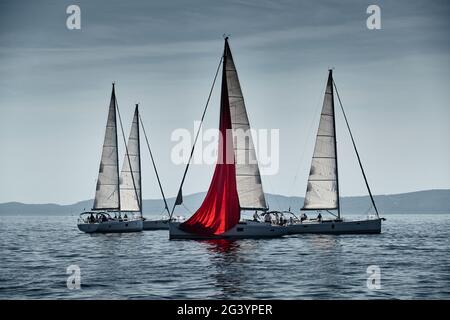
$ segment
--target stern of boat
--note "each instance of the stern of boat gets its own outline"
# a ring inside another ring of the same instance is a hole
[[[79,230],[86,233],[93,233],[97,232],[98,228],[98,223],[78,223],[77,225]]]

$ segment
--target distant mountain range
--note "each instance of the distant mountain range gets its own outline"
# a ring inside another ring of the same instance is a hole
[[[450,213],[450,190],[427,190],[422,191],[399,194],[375,196],[375,200],[381,214],[398,213]],[[84,210],[89,210],[92,206],[94,200],[84,200],[71,205],[48,204],[27,204],[16,202],[0,203],[0,215],[77,215]],[[266,198],[271,210],[286,210],[290,208],[292,212],[297,213],[305,201],[303,197],[291,197],[273,194],[266,194]],[[341,198],[341,207],[343,213],[356,214],[364,215],[370,209],[370,200],[368,196],[358,196],[354,197],[345,197]],[[187,215],[199,207],[204,198],[205,192],[183,196],[184,201],[183,205],[177,207],[175,214],[180,214]],[[144,210],[144,215],[151,216],[159,216],[164,213],[164,202],[160,199],[152,199],[148,200],[144,200],[143,206]],[[170,209],[175,199],[170,197],[168,201]]]

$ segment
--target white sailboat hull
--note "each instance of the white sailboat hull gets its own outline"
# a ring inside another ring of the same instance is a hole
[[[345,221],[325,220],[321,222],[317,221],[303,221],[303,223],[295,223],[287,226],[288,232],[290,234],[305,234],[309,233],[324,234],[377,234],[381,233],[381,225],[382,217],[377,219],[360,220],[350,221]]]
[[[235,227],[224,233],[219,235],[207,236],[190,233],[184,231],[179,228],[181,223],[177,222],[171,222],[169,225],[169,237],[171,240],[176,239],[189,239],[193,240],[212,239],[235,239],[258,238],[267,238],[280,237],[285,235],[289,232],[286,227],[278,226],[260,222],[248,221],[240,221]]]
[[[143,223],[143,230],[169,230],[169,220],[167,219],[161,219],[159,220],[144,220]]]
[[[88,233],[118,233],[135,232],[139,232],[143,230],[143,221],[139,220],[123,221],[114,220],[112,221],[108,221],[96,223],[79,223],[78,226],[79,230]]]

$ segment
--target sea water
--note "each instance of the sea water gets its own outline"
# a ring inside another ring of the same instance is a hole
[[[84,234],[77,229],[75,216],[0,216],[0,299],[229,299],[450,299],[450,214],[425,214],[386,214],[380,235],[298,235],[266,240],[210,241],[168,241],[168,231],[149,231],[125,234]],[[72,285],[73,270],[79,270],[79,289]],[[372,279],[374,270],[380,271]]]

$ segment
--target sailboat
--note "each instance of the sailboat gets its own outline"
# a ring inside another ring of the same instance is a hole
[[[302,213],[302,217],[299,221],[295,221],[287,226],[290,234],[311,233],[344,234],[369,234],[381,232],[381,222],[386,219],[380,217],[365,174],[353,136],[338,93],[336,88],[336,92],[360,167],[371,201],[372,206],[377,214],[361,220],[347,220],[342,218],[339,193],[338,158],[336,139],[336,129],[334,95],[334,89],[336,86],[333,80],[332,69],[329,72],[316,140],[309,176],[304,204],[302,210],[309,210],[318,211],[319,213],[316,219],[308,219],[306,213]],[[323,219],[320,214],[325,211],[332,215],[333,219]],[[337,214],[332,213],[337,210]]]
[[[126,145],[126,152],[120,176],[119,175],[118,147],[117,130],[117,122],[116,115],[117,103],[114,84],[113,84],[108,116],[98,177],[96,191],[93,208],[89,211],[81,213],[77,225],[80,231],[88,233],[138,232],[143,230],[142,208],[141,167],[140,163],[139,132],[138,119],[139,115],[137,105],[136,107],[128,142]]]
[[[250,126],[238,77],[228,41],[228,37],[225,37],[223,56],[216,72],[215,80],[222,62],[222,79],[220,109],[218,157],[212,180],[208,191],[200,208],[185,222],[171,222],[169,226],[170,239],[229,239],[278,237],[287,234],[287,228],[270,223],[248,220],[241,221],[241,211],[247,210],[266,213],[268,210],[262,186],[260,172],[252,139],[249,131]],[[172,212],[173,213],[176,205],[182,204],[182,187],[189,165],[188,161]],[[206,111],[207,104],[202,117],[202,122]],[[195,146],[194,141],[191,157]],[[214,86],[215,79],[211,90]]]

